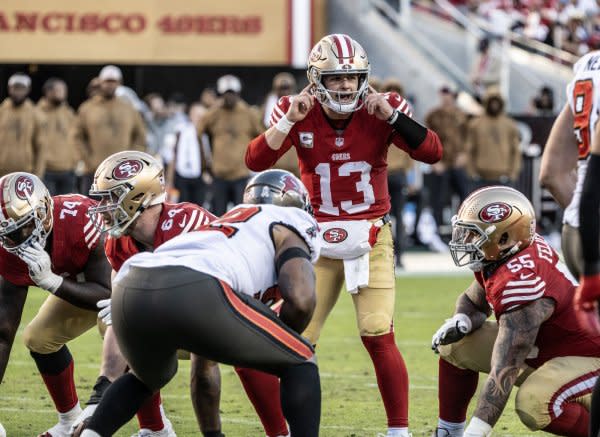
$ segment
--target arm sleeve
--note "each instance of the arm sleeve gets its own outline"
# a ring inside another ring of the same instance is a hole
[[[434,131],[427,129],[426,135],[423,141],[414,149],[408,146],[402,137],[398,133],[394,132],[392,135],[392,143],[409,154],[415,160],[430,164],[436,163],[441,159],[443,148],[440,140],[438,136]]]
[[[599,248],[600,234],[599,212],[600,204],[600,191],[598,188],[600,185],[600,155],[591,153],[590,155],[583,186],[579,208],[580,222],[579,231],[581,239],[582,251],[584,262],[584,274],[589,275],[600,273],[600,252]]]
[[[253,171],[260,171],[265,170],[273,166],[278,160],[282,156],[290,149],[292,143],[289,137],[285,139],[283,144],[278,150],[274,150],[269,147],[265,137],[264,132],[251,141],[248,146],[246,151],[245,160],[246,166]]]

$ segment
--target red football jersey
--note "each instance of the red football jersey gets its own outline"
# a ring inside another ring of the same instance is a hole
[[[205,209],[194,204],[185,202],[176,204],[168,203],[164,203],[154,237],[154,247],[155,249],[165,242],[181,234],[197,230],[199,227],[216,219],[214,215]],[[133,238],[129,236],[124,236],[116,239],[109,236],[105,241],[105,253],[112,267],[115,271],[119,271],[124,262],[132,256],[140,252],[140,249]]]
[[[430,131],[421,146],[414,150],[408,147],[401,136],[385,121],[377,119],[374,115],[369,115],[365,107],[353,113],[344,129],[336,129],[327,118],[320,104],[316,103],[304,120],[296,122],[279,150],[266,153],[277,155],[266,158],[257,156],[251,143],[246,156],[246,161],[253,170],[263,169],[266,164],[273,165],[292,145],[297,151],[302,180],[309,192],[315,215],[318,221],[328,221],[350,219],[369,219],[383,216],[391,208],[387,184],[387,151],[391,143],[404,150],[414,158],[429,162],[436,162],[441,154],[441,145],[436,134]],[[271,118],[271,125],[275,124],[289,109],[293,97],[287,96],[281,98],[273,110]],[[390,105],[411,116],[408,103],[396,93],[386,93],[386,97]]]
[[[574,311],[573,301],[576,285],[567,269],[559,259],[557,254],[541,236],[536,235],[534,243],[529,247],[516,254],[498,268],[488,277],[480,272],[475,274],[478,281],[486,290],[486,297],[498,320],[505,313],[519,308],[542,298],[549,298],[555,301],[555,308],[551,317],[541,325],[535,344],[539,350],[537,357],[526,360],[529,365],[536,368],[552,358],[560,356],[600,356],[600,335],[590,335],[578,325]]]
[[[94,224],[87,214],[90,207],[96,205],[95,201],[81,195],[75,194],[71,195],[53,196],[53,229],[48,239],[50,243],[49,247],[52,264],[52,271],[58,275],[74,277],[83,271],[90,255],[97,245],[101,234],[98,224]],[[35,285],[29,275],[27,265],[19,258],[0,247],[0,274],[3,278],[16,285],[21,286]]]

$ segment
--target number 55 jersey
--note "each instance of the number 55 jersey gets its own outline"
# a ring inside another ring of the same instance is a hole
[[[183,266],[208,274],[225,282],[234,290],[260,299],[263,293],[277,284],[277,273],[275,269],[275,249],[272,238],[272,227],[278,224],[290,229],[299,235],[308,246],[312,262],[316,261],[319,255],[319,247],[317,237],[317,224],[309,214],[298,208],[267,205],[239,205],[220,218],[203,227],[197,232],[180,235],[164,243],[152,253],[141,253],[132,257],[124,264],[114,281],[119,281],[131,267]]]
[[[495,269],[475,273],[476,279],[485,290],[487,300],[498,320],[507,312],[515,310],[543,298],[551,299],[556,304],[552,316],[541,325],[535,343],[538,350],[537,355],[526,360],[529,366],[537,368],[552,358],[564,356],[600,357],[600,335],[591,336],[579,326],[574,312],[573,299],[576,286],[576,282],[556,253],[541,236],[536,235],[534,242],[529,246]]]

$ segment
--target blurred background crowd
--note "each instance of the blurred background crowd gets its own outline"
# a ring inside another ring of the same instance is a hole
[[[398,267],[402,268],[402,253],[415,247],[446,252],[452,213],[471,190],[489,184],[504,184],[526,191],[539,211],[542,230],[547,234],[558,232],[561,214],[539,187],[536,174],[540,153],[553,120],[564,103],[564,87],[574,58],[564,54],[579,55],[600,44],[600,7],[595,0],[493,0],[489,1],[447,0],[406,2],[395,0],[359,0],[353,1],[297,0],[312,7],[312,30],[304,49],[298,49],[300,62],[291,53],[287,65],[258,60],[263,68],[235,64],[188,67],[161,65],[140,66],[108,57],[106,63],[57,64],[50,59],[27,63],[17,56],[0,64],[0,94],[4,99],[0,111],[0,175],[19,170],[31,171],[42,177],[53,195],[89,191],[96,167],[108,155],[124,149],[144,150],[160,158],[165,166],[170,200],[197,202],[219,215],[241,200],[243,187],[251,174],[243,162],[247,143],[268,127],[271,111],[279,97],[299,92],[306,84],[304,64],[309,47],[323,34],[341,31],[351,34],[366,47],[372,66],[370,84],[381,93],[396,91],[410,100],[415,118],[437,132],[444,145],[443,159],[435,165],[415,164],[404,152],[391,146],[388,159],[390,191],[395,228]],[[386,52],[387,34],[393,34],[399,50],[406,50],[410,44],[419,50],[409,55]],[[298,174],[297,161],[293,147],[276,165]],[[345,14],[344,10],[355,6],[364,12],[364,26],[356,26]],[[450,45],[453,31],[461,46],[440,49],[436,36]],[[3,18],[15,14],[14,30],[19,27],[18,2],[14,2],[14,12],[1,12]],[[540,69],[538,73],[512,71],[524,67]],[[429,20],[437,20],[435,26],[422,25]],[[209,74],[195,74],[204,67]],[[552,62],[552,70],[543,62]]]

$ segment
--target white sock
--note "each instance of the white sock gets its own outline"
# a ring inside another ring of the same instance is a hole
[[[74,422],[82,411],[82,410],[78,401],[77,404],[70,410],[64,413],[58,413],[59,419],[59,423],[65,425],[71,425],[72,422]]]
[[[445,429],[450,433],[450,437],[462,437],[465,427],[466,421],[461,422],[459,423],[449,422],[439,418],[438,421],[438,427]]]
[[[410,437],[409,430],[408,432],[408,427],[390,427],[388,429],[386,437]]]
[[[102,437],[102,436],[94,431],[89,429],[86,429],[82,432],[81,437]]]

